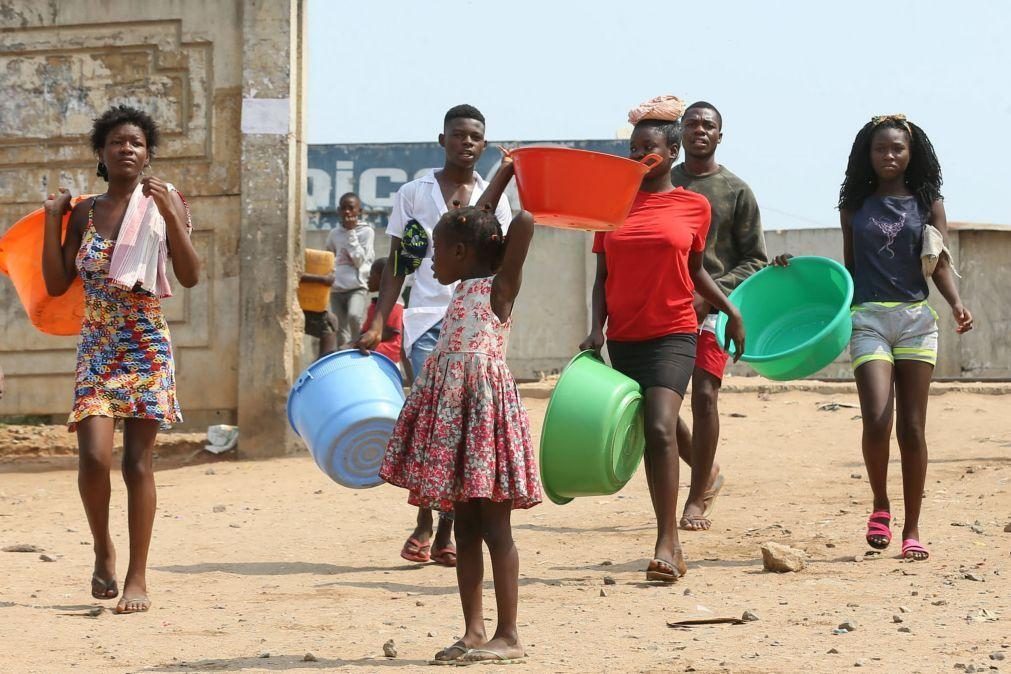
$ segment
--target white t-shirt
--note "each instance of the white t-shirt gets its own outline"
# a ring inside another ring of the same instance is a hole
[[[396,193],[387,227],[387,235],[402,238],[406,223],[414,218],[426,231],[429,238],[429,248],[418,269],[413,274],[414,280],[407,309],[404,313],[404,351],[409,354],[414,341],[442,319],[457,284],[443,285],[434,278],[431,261],[433,253],[432,236],[435,225],[448,210],[435,174],[437,169],[433,169],[423,176],[403,185]],[[512,216],[508,201],[503,194],[495,210],[495,214],[505,234]],[[475,205],[488,184],[479,174],[474,172],[475,184],[469,205]]]

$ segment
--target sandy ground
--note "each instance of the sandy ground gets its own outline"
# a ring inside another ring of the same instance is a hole
[[[724,440],[719,454],[727,480],[709,533],[682,533],[690,573],[673,587],[645,584],[643,571],[654,540],[651,512],[642,471],[622,493],[515,513],[514,530],[521,556],[520,622],[529,657],[510,672],[696,671],[701,672],[835,672],[861,665],[865,670],[896,672],[1011,671],[1011,532],[1011,407],[1008,396],[955,393],[932,397],[928,434],[932,455],[921,531],[934,556],[926,563],[899,562],[897,540],[883,556],[868,556],[862,533],[870,499],[860,455],[857,409],[817,410],[820,402],[856,403],[854,394],[730,392],[722,401]],[[36,553],[0,552],[0,669],[5,672],[147,672],[331,670],[350,671],[419,670],[436,651],[454,640],[461,626],[453,572],[442,567],[405,565],[397,554],[413,518],[403,492],[390,486],[355,492],[332,483],[304,455],[271,461],[185,465],[187,461],[160,461],[159,505],[148,581],[155,607],[147,615],[119,616],[101,610],[87,592],[91,568],[90,536],[67,463],[24,459],[0,464],[0,547],[33,543],[56,561],[47,563]],[[796,574],[763,573],[759,545],[767,540],[805,549],[810,565]],[[114,481],[113,518],[123,577],[126,562],[125,497],[121,480]],[[675,629],[667,622],[696,617],[740,617],[747,608],[760,617],[755,623]],[[546,401],[528,400],[534,428],[539,428]],[[894,512],[902,519],[897,461],[893,463]],[[392,638],[398,657],[383,658],[382,645]],[[855,632],[832,634],[846,620],[856,622]],[[493,599],[489,582],[485,609],[493,625]]]

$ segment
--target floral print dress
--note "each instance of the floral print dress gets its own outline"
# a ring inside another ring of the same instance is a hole
[[[89,211],[88,222],[76,260],[76,267],[83,282],[85,294],[85,311],[78,345],[74,405],[68,422],[70,431],[75,430],[77,423],[90,416],[151,419],[161,421],[163,426],[183,420],[176,396],[173,359],[168,327],[158,298],[144,290],[127,290],[112,283],[107,276],[115,241],[101,236],[94,228],[94,200]]]
[[[387,448],[379,475],[387,482],[410,490],[410,504],[450,512],[455,502],[478,498],[500,502],[511,501],[513,508],[529,508],[541,502],[541,491],[528,420],[515,382],[504,360],[512,319],[502,323],[491,309],[490,300],[493,276],[461,281],[447,309],[439,340],[405,403]]]

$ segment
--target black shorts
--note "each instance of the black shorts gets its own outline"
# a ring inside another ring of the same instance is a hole
[[[652,387],[662,387],[670,389],[684,397],[694,369],[696,352],[697,333],[676,333],[657,338],[641,341],[620,341],[608,340],[607,346],[612,366],[618,371],[639,383],[643,391]]]
[[[335,331],[327,315],[326,311],[319,312],[311,311],[303,311],[305,320],[305,333],[310,336],[320,339],[325,334],[330,334],[335,332]]]

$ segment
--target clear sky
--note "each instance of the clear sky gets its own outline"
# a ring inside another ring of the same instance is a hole
[[[445,109],[464,101],[478,106],[488,119],[488,139],[614,139],[631,106],[658,94],[673,93],[689,102],[705,98],[722,110],[725,137],[716,157],[753,187],[767,229],[838,225],[835,203],[854,135],[873,114],[903,112],[927,131],[941,159],[948,220],[1011,224],[1007,174],[1011,143],[1011,3],[1000,0],[921,0],[917,2],[758,0],[635,3],[610,0],[308,0],[309,48],[308,133],[310,143],[435,141]]]

